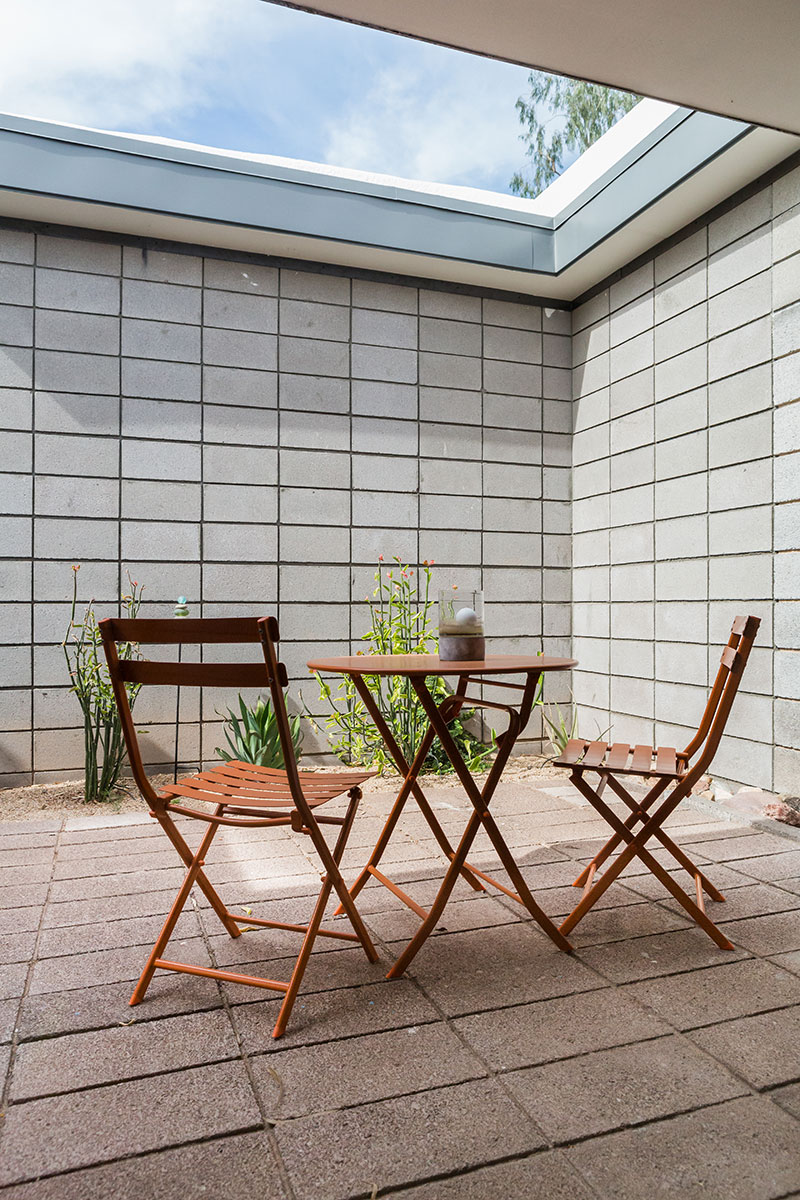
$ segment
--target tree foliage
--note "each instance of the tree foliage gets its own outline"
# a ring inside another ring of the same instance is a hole
[[[564,154],[576,152],[580,154],[595,142],[621,117],[638,103],[640,96],[608,87],[532,70],[529,76],[530,93],[515,103],[524,132],[519,137],[526,145],[527,171],[515,174],[510,182],[511,193],[524,197],[535,197],[564,170]]]

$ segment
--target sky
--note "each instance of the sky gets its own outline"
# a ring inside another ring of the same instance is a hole
[[[277,155],[424,180],[508,192],[510,176],[524,164],[524,148],[514,102],[526,91],[527,69],[288,9],[260,0],[3,0],[3,36],[0,40],[0,111],[107,129],[166,137],[234,150]]]

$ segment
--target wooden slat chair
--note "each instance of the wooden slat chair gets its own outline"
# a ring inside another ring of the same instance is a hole
[[[559,927],[567,935],[581,920],[635,856],[646,865],[671,894],[722,949],[734,949],[732,944],[709,918],[705,910],[703,892],[719,903],[725,897],[663,830],[663,823],[709,768],[719,744],[760,623],[759,617],[736,617],[699,728],[685,750],[679,753],[673,748],[571,740],[553,765],[569,767],[573,784],[610,825],[615,832],[572,885],[585,888],[582,899]],[[696,903],[645,847],[654,837],[694,879]],[[637,802],[620,782],[620,777],[637,776],[653,780],[645,797]],[[602,798],[606,784],[632,812],[624,822]],[[595,872],[623,842],[625,848],[596,882]],[[587,772],[599,776],[599,785],[593,789],[584,777]],[[672,784],[672,788],[652,813],[651,809]]]
[[[139,789],[188,871],[129,1003],[134,1006],[143,999],[157,967],[268,989],[285,994],[272,1037],[284,1033],[317,935],[360,942],[369,960],[377,961],[377,953],[341,875],[339,867],[361,796],[360,786],[373,772],[324,773],[297,770],[283,692],[288,680],[285,668],[277,659],[278,625],[273,617],[218,619],[105,619],[99,624],[132,772]],[[270,689],[286,770],[269,769],[236,761],[224,763],[155,790],[145,774],[125,684],[203,686]],[[238,916],[228,910],[202,870],[214,837],[222,825],[243,827],[288,826],[309,836],[323,865],[322,886],[309,923],[302,925]],[[239,923],[293,931],[304,936],[289,983],[167,960],[162,956],[194,884],[199,887],[231,937],[240,937]],[[260,644],[264,659],[254,663],[134,661],[120,659],[116,648],[121,641],[145,645],[192,644]],[[334,889],[355,932],[322,928],[322,921],[331,893]],[[179,831],[172,816],[177,815],[205,822],[208,827],[194,855]],[[344,816],[317,815],[319,807],[346,792],[349,799]],[[322,823],[340,827],[332,850],[321,832]],[[193,808],[183,801],[209,802],[213,809]]]

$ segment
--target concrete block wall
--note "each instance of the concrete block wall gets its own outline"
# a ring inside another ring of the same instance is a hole
[[[574,654],[581,662],[573,680],[584,734],[608,729],[618,740],[684,745],[696,725],[734,614],[755,613],[763,619],[758,639],[714,769],[725,780],[797,794],[800,785],[800,169],[795,169],[614,282],[574,310],[573,575]]]
[[[168,614],[181,593],[195,614],[277,613],[295,696],[302,680],[307,701],[316,699],[304,665],[314,653],[348,653],[368,624],[364,606],[378,554],[436,560],[435,583],[484,587],[493,648],[570,652],[570,316],[556,308],[210,253],[8,225],[0,232],[0,786],[79,774],[83,749],[77,703],[68,693],[60,643],[66,627],[73,563],[80,563],[80,599],[95,598],[98,613],[111,613],[126,571],[146,586],[144,612]],[[181,759],[208,759],[221,741],[217,710],[229,697],[182,695]],[[137,709],[151,763],[169,762],[174,752],[174,698],[155,693]],[[549,684],[552,696],[565,695],[564,680]]]

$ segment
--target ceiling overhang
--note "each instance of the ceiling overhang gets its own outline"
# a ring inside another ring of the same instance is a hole
[[[646,96],[793,133],[800,133],[800,73],[797,60],[800,43],[800,5],[797,0],[772,0],[760,4],[751,0],[616,0],[605,3],[588,3],[584,0],[467,0],[402,0],[328,0],[309,5],[276,0],[282,4],[549,71],[621,88]]]
[[[545,194],[533,203],[462,189],[426,190],[426,185],[315,165],[241,155],[178,143],[54,124],[20,117],[0,116],[0,215],[277,256],[302,259],[517,292],[560,301],[572,300],[769,169],[800,146],[798,138],[687,110],[655,105],[647,131],[622,154],[596,168],[558,208],[549,212]]]

